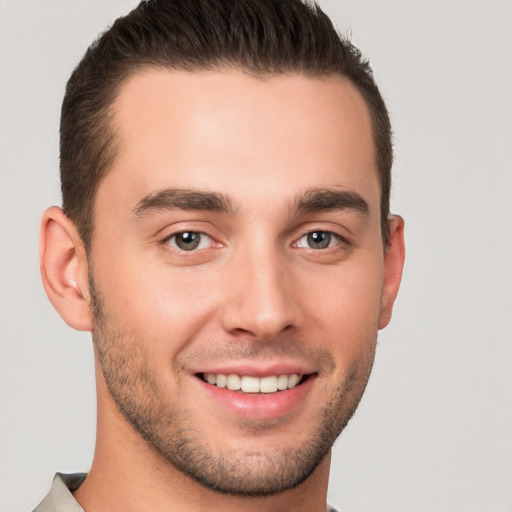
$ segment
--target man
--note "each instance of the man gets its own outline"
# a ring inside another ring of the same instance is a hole
[[[41,265],[43,284],[52,303],[70,327],[92,331],[96,365],[98,423],[95,455],[89,475],[57,475],[49,495],[36,511],[245,510],[325,511],[331,447],[356,409],[370,375],[378,330],[388,325],[399,285],[404,255],[402,218],[389,215],[391,136],[388,115],[367,63],[350,43],[341,39],[320,9],[294,0],[149,0],[118,21],[90,47],[68,83],[61,117],[61,172],[63,208],[50,207],[43,216],[41,231]]]

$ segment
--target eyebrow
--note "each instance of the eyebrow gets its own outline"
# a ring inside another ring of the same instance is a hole
[[[229,197],[221,193],[192,189],[182,189],[168,188],[149,194],[140,200],[132,210],[135,219],[139,220],[154,213],[175,209],[190,210],[202,210],[230,214],[234,213],[233,204]],[[310,189],[291,203],[291,210],[297,213],[339,210],[353,210],[362,214],[367,214],[369,210],[369,205],[361,195],[354,191],[329,189]]]
[[[136,219],[140,219],[150,214],[173,209],[192,210],[201,210],[225,213],[233,213],[233,204],[228,197],[220,193],[191,189],[178,189],[170,188],[151,193],[141,199],[133,209],[133,214]]]
[[[361,214],[368,214],[369,210],[369,206],[367,202],[359,193],[348,190],[322,189],[311,189],[299,197],[292,203],[292,207],[297,213],[304,212],[333,211],[331,210],[353,210]]]

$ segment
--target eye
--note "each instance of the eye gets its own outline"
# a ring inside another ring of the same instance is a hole
[[[341,237],[333,232],[325,231],[313,231],[308,233],[300,238],[297,244],[298,247],[302,247],[314,249],[319,250],[324,249],[335,246],[341,241]]]
[[[196,231],[185,231],[183,232],[177,233],[171,236],[167,239],[166,243],[177,249],[185,251],[191,251],[199,249],[205,249],[212,246],[213,240],[209,236],[204,233]]]

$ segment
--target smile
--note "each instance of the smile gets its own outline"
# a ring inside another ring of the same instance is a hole
[[[224,374],[204,373],[200,375],[202,380],[214,386],[221,388],[226,388],[232,391],[240,391],[243,393],[261,393],[268,394],[275,393],[296,387],[307,378],[307,375],[293,374],[273,375],[260,378],[254,376],[231,374]]]

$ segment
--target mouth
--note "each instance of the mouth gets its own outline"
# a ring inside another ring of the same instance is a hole
[[[266,420],[289,417],[301,410],[314,400],[315,383],[318,373],[295,365],[280,364],[281,368],[264,369],[238,363],[238,369],[219,368],[208,371],[197,371],[192,374],[197,387],[198,393],[196,399],[205,400],[204,406],[213,413],[222,415],[227,412],[229,418],[243,419],[259,422]]]
[[[196,375],[205,382],[213,386],[226,389],[243,394],[262,394],[266,395],[273,394],[292,389],[301,385],[310,378],[311,374],[291,374],[271,375],[259,378],[255,376],[231,374],[200,373]]]

